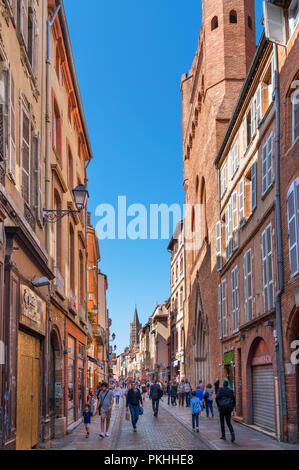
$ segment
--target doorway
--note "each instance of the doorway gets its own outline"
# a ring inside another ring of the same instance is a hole
[[[39,441],[39,388],[40,366],[40,342],[38,339],[19,331],[18,338],[18,362],[17,403],[17,438],[16,442],[17,450],[28,450],[37,446]]]

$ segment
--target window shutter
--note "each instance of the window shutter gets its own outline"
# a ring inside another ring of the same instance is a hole
[[[20,0],[20,35],[27,50],[28,47],[28,0]]]
[[[15,89],[14,80],[11,74],[10,76],[10,130],[9,135],[10,133],[9,156],[9,161],[8,170],[14,181],[16,181],[16,127],[15,104]]]
[[[252,139],[255,134],[256,130],[256,99],[255,97],[252,101],[251,106],[251,137]]]
[[[262,235],[262,250],[263,266],[263,270],[264,290],[264,305],[265,311],[266,313],[269,309],[268,294],[268,287],[269,279],[268,281],[267,261],[267,250],[268,252],[267,244],[267,240],[266,231],[264,231]]]
[[[256,209],[257,205],[257,162],[255,161],[252,166],[251,171],[251,208],[252,212]]]
[[[265,193],[267,189],[267,144],[265,144],[262,151],[262,194],[266,194]]]
[[[38,68],[39,48],[39,29],[38,27],[36,15],[34,15],[34,21],[33,25],[34,29],[33,38],[34,43],[33,44],[33,72],[36,78],[38,75]]]
[[[299,136],[299,93],[295,96],[293,96],[294,101],[293,108],[293,124],[292,122],[293,128],[293,143]]]
[[[299,270],[298,237],[298,222],[299,224],[298,215],[298,201],[296,201],[296,191],[298,196],[298,191],[299,186],[296,186],[296,181],[292,186],[288,194],[287,201],[288,222],[289,242],[289,247],[290,267],[291,277],[297,274]]]
[[[223,337],[222,318],[222,287],[220,283],[218,286],[218,314],[219,332],[219,336],[221,340]]]
[[[41,224],[42,220],[42,204],[41,181],[41,159],[40,148],[41,144],[40,139],[40,134],[36,131],[33,136],[32,143],[33,141],[32,149],[32,153],[33,153],[32,157],[31,182],[31,193],[32,197],[31,201],[31,205],[37,221]]]
[[[245,115],[244,120],[244,153],[246,152],[248,144],[248,136],[247,119],[247,115]]]
[[[238,287],[238,268],[237,266],[233,269],[232,274],[232,293],[233,313],[233,330],[236,331],[239,329],[239,308]]]
[[[241,180],[240,184],[239,182],[239,208],[240,226],[245,220],[245,216],[244,191],[244,180]]]
[[[286,33],[284,12],[283,8],[277,6],[271,3],[265,1],[263,2],[264,8],[264,18],[265,30],[266,38],[270,41],[282,45],[286,46]]]
[[[232,206],[233,224],[233,231],[237,230],[238,228],[238,204],[237,195],[237,191],[235,191],[232,196]]]
[[[21,137],[20,141],[21,147],[21,154],[22,176],[22,195],[26,203],[30,206],[30,176],[31,166],[30,162],[31,150],[31,130],[30,121],[24,109],[23,110],[21,106]]]
[[[271,135],[268,140],[267,143],[267,182],[268,188],[270,187],[273,181],[273,135]]]
[[[248,258],[249,252],[247,252],[244,257],[244,277],[245,295],[245,304],[246,322],[250,321],[249,320],[249,298],[248,279]]]
[[[222,225],[220,220],[216,225],[216,247],[217,267],[217,271],[220,271],[222,268],[222,235],[221,233],[222,229]]]
[[[223,337],[227,336],[227,295],[226,280],[223,280],[222,285],[222,317],[223,329],[222,334],[223,332]]]
[[[260,83],[257,90],[256,99],[256,126],[258,127],[262,119],[262,92],[261,85]]]

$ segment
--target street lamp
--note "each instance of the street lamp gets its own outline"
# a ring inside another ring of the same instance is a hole
[[[85,208],[87,200],[89,196],[88,190],[84,185],[80,184],[74,189],[72,191],[74,197],[75,203],[77,210],[70,210],[72,209],[64,210],[57,209],[55,210],[50,210],[44,209],[43,213],[44,225],[46,222],[51,223],[55,223],[62,219],[64,216],[76,213],[80,213]]]

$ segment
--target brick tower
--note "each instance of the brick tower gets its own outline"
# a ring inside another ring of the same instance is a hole
[[[186,375],[194,385],[201,379],[212,382],[221,372],[219,366],[222,362],[218,325],[218,300],[217,296],[218,278],[216,267],[216,225],[218,218],[217,170],[212,166],[256,49],[255,18],[254,0],[202,0],[203,11],[201,32],[195,57],[189,74],[183,74],[181,82],[183,134],[184,180],[185,201],[189,206],[185,222],[186,239],[189,232],[199,230],[199,242],[195,249],[190,249],[190,243],[186,240],[186,318],[185,322],[186,348]],[[198,216],[195,208],[198,204],[201,208]]]
[[[134,317],[133,321],[130,325],[130,348],[131,352],[133,350],[135,345],[139,343],[139,332],[142,326],[139,320],[137,308],[137,306],[135,306]]]

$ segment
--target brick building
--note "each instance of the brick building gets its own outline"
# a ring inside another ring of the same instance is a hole
[[[214,168],[214,161],[256,49],[255,20],[254,1],[232,0],[220,0],[213,2],[202,0],[202,26],[196,54],[190,72],[182,76],[181,84],[182,102],[184,174],[185,202],[188,207],[185,220],[186,286],[185,336],[186,348],[186,375],[195,386],[201,378],[206,382],[215,380],[219,372],[220,345],[215,333],[218,329],[217,312],[218,308],[217,295],[218,277],[216,267],[216,225],[218,218],[217,187],[217,173]]]

